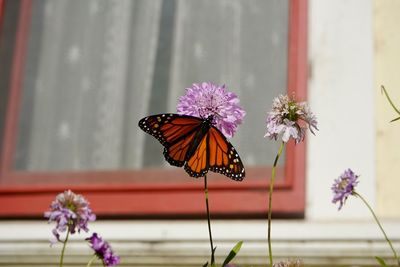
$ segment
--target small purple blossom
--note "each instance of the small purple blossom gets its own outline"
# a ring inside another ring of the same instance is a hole
[[[89,230],[87,225],[89,221],[95,221],[96,217],[89,208],[89,204],[83,196],[73,193],[70,189],[64,192],[57,195],[55,199],[50,206],[50,211],[45,212],[44,217],[49,219],[49,223],[53,221],[57,223],[55,228],[52,231],[53,235],[60,241],[60,233],[68,231],[73,234],[77,231],[83,230],[86,232]]]
[[[273,267],[301,267],[303,266],[303,262],[301,260],[297,259],[289,259],[287,260],[281,261],[273,264]]]
[[[334,199],[333,197],[332,203],[340,202],[339,208],[338,209],[340,210],[348,197],[354,193],[354,189],[355,187],[358,183],[357,179],[359,176],[354,173],[351,169],[347,169],[339,178],[335,179],[335,181],[331,188],[334,194]]]
[[[290,138],[294,139],[296,143],[303,141],[305,136],[305,132],[308,128],[314,134],[314,130],[318,130],[316,117],[311,111],[306,102],[301,102],[299,103],[285,95],[281,95],[273,100],[272,110],[268,114],[266,121],[267,129],[265,136],[275,140],[281,135],[283,142],[288,142]]]
[[[106,266],[115,266],[119,264],[120,262],[120,257],[113,252],[110,245],[100,237],[97,233],[93,233],[91,237],[86,239],[87,240],[91,243],[91,247],[95,252],[95,253],[103,262]]]
[[[200,84],[193,84],[192,87],[186,88],[186,94],[180,97],[177,107],[177,112],[181,114],[193,116],[201,118],[206,118],[213,115],[213,124],[227,137],[233,137],[234,134],[238,125],[241,124],[246,113],[239,105],[239,99],[236,94],[227,91],[225,85],[221,86],[216,85],[210,82],[204,82]]]

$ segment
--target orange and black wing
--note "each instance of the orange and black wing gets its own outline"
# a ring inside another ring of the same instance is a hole
[[[200,177],[205,175],[209,170],[223,174],[234,180],[241,181],[245,176],[245,172],[243,164],[236,150],[218,129],[212,126],[207,132],[202,133],[201,128],[204,120],[199,118],[185,115],[171,114],[160,114],[143,118],[139,123],[139,127],[146,132],[158,139],[164,147],[164,155],[166,160],[172,165],[181,167],[185,164],[185,169],[188,174],[193,177]]]
[[[207,132],[200,140],[196,148],[193,153],[191,153],[188,158],[184,168],[189,175],[193,177],[201,177],[205,175],[208,171],[209,169],[209,163],[208,161],[209,157],[208,148],[209,132]]]
[[[209,167],[211,171],[220,173],[225,175],[234,180],[240,181],[244,179],[245,175],[245,171],[244,166],[240,158],[238,153],[232,145],[220,131],[214,127],[212,127],[209,132],[209,151],[210,155],[209,160]]]
[[[240,181],[244,179],[245,175],[245,171],[244,166],[236,150],[221,132],[214,127],[211,127],[207,133],[201,140],[192,156],[187,161],[185,168],[189,175],[196,177],[204,176],[209,170],[225,175],[234,180]]]
[[[193,144],[195,135],[201,127],[203,120],[196,117],[176,114],[161,114],[157,115],[149,116],[139,120],[139,127],[143,130],[156,138],[164,147],[164,155],[166,160],[172,165],[182,167],[187,159],[187,153],[189,149]]]

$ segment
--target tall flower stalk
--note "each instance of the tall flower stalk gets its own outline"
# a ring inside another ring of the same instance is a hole
[[[239,105],[239,99],[236,94],[227,90],[225,85],[219,86],[210,82],[202,82],[204,83],[194,84],[190,87],[186,89],[186,93],[180,97],[177,107],[177,113],[197,117],[204,119],[212,118],[211,124],[219,129],[224,136],[228,138],[233,137],[234,134],[239,124],[241,124],[246,113]],[[204,178],[204,191],[207,215],[207,221],[211,252],[210,260],[211,262],[211,266],[215,266],[215,251],[216,247],[214,247],[211,228],[211,218],[209,206],[207,175],[205,173]],[[242,242],[239,242],[230,252],[223,265],[226,265],[237,253],[241,246]],[[203,266],[208,266],[208,261],[207,263]]]
[[[281,95],[274,99],[271,111],[269,112],[266,120],[267,128],[265,136],[276,141],[279,137],[282,141],[282,142],[274,161],[271,175],[269,191],[268,206],[268,253],[270,266],[273,267],[272,240],[271,236],[272,220],[272,198],[276,172],[276,167],[282,152],[285,145],[290,139],[294,140],[296,144],[304,140],[306,130],[309,129],[314,135],[314,130],[318,130],[316,117],[310,110],[308,106],[305,102],[296,102],[295,99],[285,95]]]
[[[64,257],[67,241],[68,243],[69,235],[70,231],[68,230],[64,241],[62,241],[63,245],[60,257],[60,261],[59,265],[60,267],[63,266]]]
[[[208,189],[207,182],[207,175],[205,175],[204,178],[204,190],[206,206],[207,218],[208,226],[209,238],[211,249],[211,266],[214,266],[215,264],[215,248],[213,244],[212,234],[211,227],[211,223],[209,205]]]
[[[384,230],[377,217],[370,206],[367,202],[361,195],[357,194],[367,206],[373,215],[374,218],[384,235],[386,240],[390,246],[398,265],[400,266],[400,260],[397,255],[395,250],[391,242],[388,238]],[[387,91],[383,85],[381,85],[381,90],[385,95],[389,103],[395,112],[399,115],[400,115],[400,111],[394,104],[389,95]],[[384,266],[386,265],[383,259],[376,257],[377,261],[382,265],[380,266]],[[392,122],[400,120],[400,116],[396,118],[391,120],[391,122]]]
[[[276,168],[279,158],[283,150],[285,143],[286,142],[282,142],[277,154],[275,158],[272,170],[270,183],[269,192],[268,214],[268,243],[269,259],[271,267],[273,264],[272,252],[271,235],[271,231],[272,211],[272,198],[274,183],[275,182]]]
[[[394,248],[392,243],[388,237],[376,215],[372,208],[365,199],[364,197],[363,197],[358,193],[354,191],[353,194],[361,199],[370,211],[374,218],[378,226],[382,232],[393,253],[395,260],[397,261],[397,265],[399,265],[400,267],[400,260]]]
[[[367,207],[371,213],[375,221],[382,232],[393,253],[394,259],[400,267],[400,260],[394,248],[392,243],[388,237],[375,213],[364,197],[362,195],[355,191],[355,187],[356,187],[358,183],[358,179],[359,175],[357,175],[350,169],[348,169],[335,180],[331,188],[334,194],[333,203],[339,202],[339,206],[338,211],[342,208],[348,197],[352,195],[360,198]],[[383,266],[387,266],[383,259],[379,257],[376,257],[377,261]]]
[[[93,255],[92,258],[91,258],[86,266],[86,267],[90,267],[95,261],[97,259],[97,255]]]

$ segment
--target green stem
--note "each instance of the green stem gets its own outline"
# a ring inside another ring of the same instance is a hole
[[[60,267],[64,266],[63,265],[64,256],[66,245],[68,241],[70,230],[68,226],[66,237],[63,243],[63,247],[61,252],[60,261]]]
[[[400,116],[400,112],[396,107],[389,96],[384,86],[382,85],[381,84],[381,88],[390,104],[397,114],[398,113]]]
[[[88,263],[86,267],[90,267],[95,260],[97,259],[97,255],[95,254],[90,260]]]
[[[208,226],[209,237],[210,241],[211,251],[211,266],[213,266],[215,264],[214,249],[212,237],[211,226],[210,213],[209,209],[208,194],[207,179],[207,175],[205,175],[204,178],[204,189],[206,205],[207,214]]]
[[[277,163],[282,152],[285,144],[285,142],[282,142],[277,155],[276,155],[272,171],[270,183],[269,192],[269,197],[268,216],[268,243],[269,255],[270,267],[274,266],[273,265],[272,249],[271,242],[271,228],[272,208],[272,196],[274,183],[275,179],[276,169]]]
[[[391,242],[387,236],[381,224],[378,219],[373,210],[366,200],[359,194],[357,192],[353,191],[353,195],[354,195],[360,198],[366,205],[372,214],[375,220],[382,232],[392,251],[394,255],[395,259],[396,260],[398,265],[400,266],[400,259],[399,259],[395,250]]]

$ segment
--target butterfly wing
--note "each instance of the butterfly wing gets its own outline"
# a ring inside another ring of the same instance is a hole
[[[192,155],[188,158],[184,168],[189,175],[193,177],[199,177],[203,176],[207,173],[209,169],[208,154],[208,148],[209,132],[207,132],[200,140],[197,146]]]
[[[211,171],[219,173],[225,175],[234,180],[240,181],[244,179],[245,175],[245,171],[244,166],[237,152],[230,142],[226,138],[217,128],[211,127],[209,131],[209,168]]]
[[[159,114],[143,118],[139,122],[139,127],[147,133],[155,137],[164,147],[164,158],[172,165],[180,167],[185,165],[185,169],[188,174],[193,177],[199,177],[203,176],[210,170],[225,175],[234,180],[241,181],[245,176],[245,172],[243,164],[236,150],[221,132],[216,128],[211,125],[207,132],[202,132],[202,124],[204,120],[199,118],[185,115],[173,114]]]
[[[142,130],[156,138],[164,147],[164,158],[172,165],[182,167],[187,159],[187,151],[191,146],[196,133],[200,128],[203,120],[199,118],[191,116],[175,114],[159,114],[146,117],[139,121],[139,126]]]
[[[194,139],[196,134],[197,130],[194,130],[179,138],[173,144],[169,146],[165,146],[164,151],[163,153],[165,158],[171,165],[179,167],[182,167],[184,164],[188,159],[188,151],[191,146],[193,146]]]
[[[209,130],[200,141],[197,148],[191,157],[190,157],[185,165],[185,169],[190,176],[197,177],[204,176],[208,170],[222,174],[234,180],[240,181],[244,179],[245,175],[245,171],[244,166],[236,150],[221,132],[213,126]]]

